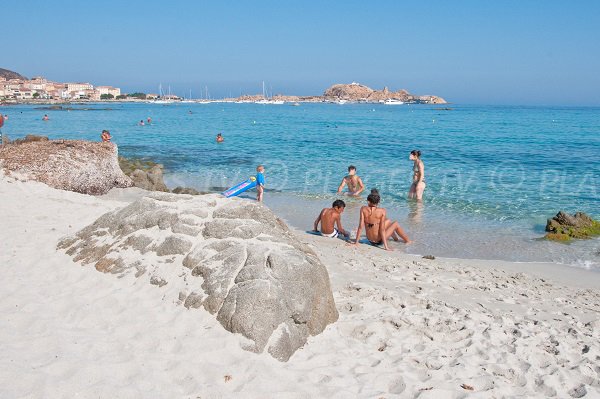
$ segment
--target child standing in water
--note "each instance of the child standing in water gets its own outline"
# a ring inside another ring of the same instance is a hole
[[[257,188],[257,201],[262,202],[263,198],[264,189],[265,183],[265,179],[264,175],[265,169],[263,165],[259,165],[256,170],[257,170],[256,178]]]

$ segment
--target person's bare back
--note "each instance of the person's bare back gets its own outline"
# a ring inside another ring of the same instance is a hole
[[[382,208],[373,207],[367,206],[362,206],[361,209],[361,215],[364,221],[366,231],[366,235],[367,239],[373,243],[382,243],[381,231],[380,226],[387,227],[385,226],[386,216],[386,210]]]
[[[365,229],[367,238],[373,245],[383,245],[386,250],[392,250],[388,245],[388,239],[391,238],[395,241],[399,241],[400,237],[407,244],[412,242],[396,221],[392,221],[388,219],[386,209],[377,207],[381,199],[378,190],[372,189],[367,199],[368,205],[361,208],[360,213],[359,226],[357,230],[356,238],[352,244],[358,245],[363,228]]]
[[[331,208],[324,208],[320,213],[314,223],[314,231],[319,231],[318,228],[319,222],[321,225],[320,233],[324,236],[335,238],[340,233],[345,236],[350,235],[343,228],[341,222],[341,215],[345,208],[345,203],[340,200],[335,200]]]

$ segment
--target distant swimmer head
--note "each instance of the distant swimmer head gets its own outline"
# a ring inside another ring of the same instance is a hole
[[[333,208],[337,209],[340,213],[341,212],[345,209],[346,205],[344,201],[339,199],[338,199],[333,202],[332,207]]]
[[[378,190],[374,188],[375,189],[372,189],[370,194],[368,195],[367,200],[370,204],[374,205],[378,205],[381,199],[380,195]]]
[[[421,151],[419,150],[412,150],[410,153],[409,159],[411,160],[415,160],[420,159],[421,155]]]
[[[356,167],[354,165],[350,165],[348,168],[348,173],[352,175],[356,173]]]

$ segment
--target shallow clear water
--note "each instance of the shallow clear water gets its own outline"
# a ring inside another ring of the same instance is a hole
[[[0,111],[11,116],[3,129],[12,139],[31,133],[59,137],[98,140],[102,129],[109,129],[124,156],[148,157],[166,165],[168,185],[185,185],[219,191],[247,178],[260,162],[267,167],[267,204],[297,227],[309,229],[320,208],[329,204],[348,165],[355,164],[368,189],[376,186],[382,194],[383,204],[418,242],[402,251],[461,257],[493,258],[521,261],[553,261],[600,269],[600,241],[596,239],[564,245],[539,241],[547,218],[562,210],[573,212],[580,210],[600,218],[600,108],[503,107],[450,105],[451,110],[425,105],[392,106],[361,104],[304,104],[300,106],[214,103],[161,105],[147,104],[100,104],[73,107],[97,109],[85,111],[49,111],[30,106],[3,107]],[[423,152],[427,185],[424,204],[419,207],[405,199],[411,180],[412,162],[408,161],[408,152],[416,148]],[[356,227],[359,202],[351,201],[344,218],[348,227]],[[216,145],[214,138],[217,132],[223,132],[225,143]],[[137,126],[138,121],[152,116],[153,125]],[[51,117],[49,122],[40,121],[45,112]]]

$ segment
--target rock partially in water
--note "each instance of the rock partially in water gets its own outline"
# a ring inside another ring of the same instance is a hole
[[[238,199],[227,199],[215,194],[198,196],[157,193],[151,194],[121,209],[104,215],[74,236],[61,241],[58,246],[77,261],[95,266],[98,271],[120,275],[131,274],[159,287],[161,295],[190,309],[202,308],[214,315],[226,330],[241,334],[253,342],[244,349],[258,352],[265,350],[280,361],[287,361],[294,352],[305,344],[309,336],[321,333],[327,325],[336,321],[338,316],[330,286],[328,272],[312,250],[298,240],[282,221],[263,205]]]
[[[545,238],[556,241],[568,241],[573,238],[582,239],[590,238],[594,236],[600,235],[600,222],[591,218],[590,216],[582,212],[578,212],[573,215],[569,215],[561,210],[557,215],[547,221]]]
[[[160,164],[148,159],[130,158],[126,158],[120,155],[118,158],[119,165],[121,169],[126,175],[130,175],[130,174],[137,169],[144,171],[147,171]]]
[[[112,187],[131,187],[133,182],[120,170],[117,159],[117,147],[114,143],[92,142],[77,140],[49,140],[31,135],[29,140],[25,139],[19,144],[11,144],[3,146],[0,150],[0,163],[7,174],[13,174],[25,179],[38,181],[58,189],[78,192],[86,194],[99,195],[106,194]]]
[[[119,157],[119,164],[123,173],[130,177],[135,187],[141,188],[150,191],[154,191],[169,192],[169,190],[164,182],[163,173],[163,165],[154,162],[150,160],[134,159],[128,159],[123,157]]]
[[[146,190],[153,191],[170,192],[164,182],[162,169],[162,165],[154,165],[150,170],[145,171],[138,169],[134,170],[129,176],[133,182],[133,185]]]

